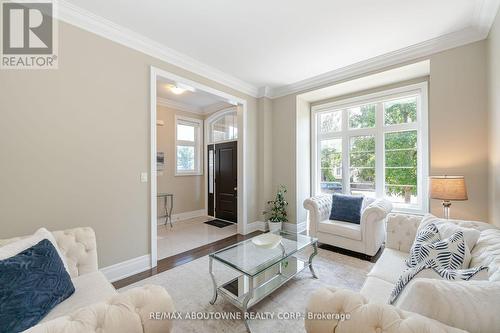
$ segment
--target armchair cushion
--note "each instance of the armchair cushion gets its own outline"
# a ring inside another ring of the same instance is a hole
[[[357,240],[362,240],[361,228],[359,224],[352,223],[348,222],[340,221],[325,220],[325,221],[320,222],[318,227],[318,231],[338,235],[347,238]]]
[[[363,203],[364,197],[360,196],[346,195],[334,193],[332,197],[332,204],[330,216],[330,220],[343,221],[358,224],[360,224],[361,214],[361,210]]]
[[[55,248],[49,240],[43,239],[37,244],[12,257],[0,261],[0,307],[0,332],[20,332],[36,324],[58,304],[70,296],[75,290],[69,275],[65,268],[61,259]]]

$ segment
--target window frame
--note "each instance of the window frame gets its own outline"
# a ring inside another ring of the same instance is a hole
[[[208,144],[218,144],[228,142],[238,141],[238,122],[237,107],[229,107],[229,108],[221,110],[217,112],[217,117],[211,120],[207,127],[208,129]],[[232,115],[236,116],[236,124],[235,122],[236,128],[236,137],[235,135],[232,139],[220,140],[216,141],[215,142],[213,133],[214,131],[214,126],[217,121],[228,115]]]
[[[402,204],[394,204],[394,211],[421,215],[429,212],[428,186],[427,181],[429,175],[428,96],[428,81],[423,82],[340,100],[311,106],[311,189],[313,195],[321,194],[320,184],[321,170],[321,164],[318,159],[320,155],[320,141],[325,139],[342,138],[342,193],[350,193],[350,141],[352,137],[367,135],[375,135],[375,198],[385,198],[385,133],[417,130],[417,206],[406,206]],[[412,123],[385,125],[383,103],[389,101],[413,96],[417,97],[417,121]],[[348,109],[367,104],[375,104],[375,127],[367,128],[349,128]],[[333,111],[342,112],[341,131],[332,133],[319,133],[319,114]]]
[[[175,140],[175,176],[198,176],[203,175],[202,158],[203,134],[203,120],[179,115],[175,115],[175,126],[174,130]],[[194,147],[194,170],[185,171],[178,169],[178,161],[177,152],[179,146],[189,146]],[[178,125],[185,125],[194,127],[194,142],[190,141],[182,140],[177,140],[177,129]]]

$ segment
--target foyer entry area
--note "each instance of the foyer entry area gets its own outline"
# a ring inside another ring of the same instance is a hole
[[[238,105],[212,93],[197,89],[167,78],[158,78],[156,85],[156,99],[157,103],[156,114],[156,171],[157,225],[156,235],[157,259],[163,259],[187,252],[237,234],[238,211],[238,116]]]

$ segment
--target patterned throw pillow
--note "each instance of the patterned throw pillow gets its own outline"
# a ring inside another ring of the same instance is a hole
[[[57,305],[73,294],[75,290],[70,277],[65,268],[62,261],[50,240],[44,239],[35,245],[21,252],[14,256],[0,261],[0,332],[18,332],[23,331],[35,325]]]
[[[466,247],[463,233],[460,231],[454,234],[447,239],[437,241],[433,243],[424,243],[420,245],[418,253],[416,257],[418,261],[416,266],[421,266],[432,267],[432,268],[452,270],[461,269],[465,258]]]
[[[424,258],[421,252],[422,246],[426,244],[431,244],[440,240],[439,231],[437,227],[433,223],[429,224],[419,231],[412,246],[410,250],[410,256],[405,261],[408,267],[415,267],[418,263],[423,261]]]
[[[418,229],[419,231],[429,224],[434,224],[438,228],[441,239],[448,238],[454,233],[458,231],[462,231],[464,235],[464,239],[466,244],[471,252],[480,237],[480,231],[472,228],[468,228],[459,226],[459,223],[464,221],[439,218],[431,214],[428,214],[423,217]]]

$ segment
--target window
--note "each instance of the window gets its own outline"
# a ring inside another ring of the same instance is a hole
[[[176,125],[175,129],[176,145],[176,175],[202,175],[201,158],[202,121],[197,119],[188,118],[179,116],[176,116]]]
[[[211,130],[211,143],[237,140],[238,136],[237,114],[235,108],[232,108],[223,112],[222,115],[213,121],[210,126]]]
[[[423,83],[337,102],[314,106],[312,110],[313,138],[312,142],[313,162],[312,177],[314,194],[323,193],[344,193],[359,194],[376,198],[384,197],[392,202],[395,210],[419,213],[428,212],[428,204],[426,180],[428,176],[427,119],[427,84]]]

